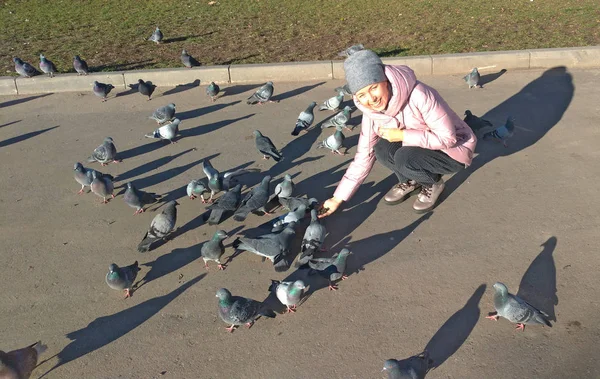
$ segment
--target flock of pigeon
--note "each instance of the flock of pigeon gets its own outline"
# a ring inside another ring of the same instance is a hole
[[[329,281],[329,290],[338,290],[336,282],[345,279],[346,261],[351,252],[345,248],[327,259],[314,256],[321,251],[328,231],[319,219],[319,202],[315,198],[293,197],[294,184],[289,174],[270,192],[271,176],[265,176],[259,184],[242,197],[242,184],[237,183],[236,177],[259,169],[244,169],[223,173],[218,172],[206,158],[202,167],[207,179],[191,180],[186,189],[189,199],[200,198],[203,203],[209,203],[210,214],[206,220],[209,225],[219,225],[228,214],[237,222],[243,222],[250,213],[270,214],[266,206],[275,204],[288,212],[270,222],[270,232],[256,238],[238,237],[232,244],[236,251],[248,251],[271,261],[276,272],[288,270],[297,254],[296,268],[308,270],[309,275],[317,274]],[[229,290],[222,288],[216,292],[219,317],[230,326],[226,328],[229,332],[244,324],[250,328],[259,317],[275,317],[275,312],[259,301],[231,294]],[[525,324],[541,324],[551,326],[547,315],[520,298],[510,293],[504,284],[496,282],[494,300],[496,314],[487,318],[497,320],[500,316],[516,324],[518,329],[524,329]],[[345,95],[351,95],[346,85],[335,89],[337,95],[323,102],[318,109],[340,112],[320,124],[322,128],[336,127],[335,133],[323,140],[317,147],[330,149],[332,153],[341,154],[344,138],[343,129],[354,129],[348,125],[353,109],[349,105],[340,110]],[[38,356],[47,348],[39,342],[25,348],[9,352],[0,351],[0,378],[28,378],[36,364]],[[160,214],[155,216],[137,248],[139,252],[149,251],[156,244],[174,235],[177,218],[177,201],[169,201]],[[87,187],[105,203],[114,196],[114,178],[95,169],[85,167],[78,161],[74,167],[74,178],[81,186],[80,195]],[[423,378],[433,363],[425,351],[404,361],[388,360],[383,364],[390,378]],[[158,108],[150,117],[160,126],[153,132],[144,136],[174,142],[181,122],[176,116],[175,103]],[[498,127],[466,110],[465,121],[479,137],[491,137],[504,143],[514,132],[514,120],[509,117],[504,125]],[[288,313],[293,312],[302,301],[307,285],[301,280],[282,282],[273,280],[269,289],[286,308]],[[105,281],[111,289],[125,291],[125,298],[131,296],[139,268],[137,262],[123,268],[111,263]],[[227,262],[221,262],[225,251],[223,241],[230,236],[223,230],[217,230],[211,239],[202,244],[199,253],[208,271],[208,262],[215,262],[220,270],[225,270]],[[162,200],[160,195],[140,190],[128,182],[123,198],[126,204],[135,209],[134,215],[143,213],[146,206]],[[95,149],[87,160],[105,166],[112,162],[119,162],[117,150],[112,137],[106,137],[102,144]],[[283,160],[283,156],[268,137],[254,130],[255,146],[264,159]],[[318,103],[312,102],[299,115],[291,134],[295,136],[310,129],[315,119],[313,112]],[[273,82],[267,82],[247,99],[247,105],[262,105],[270,102],[274,91]],[[308,214],[311,218],[304,233],[299,254],[290,250],[291,242]],[[15,57],[16,72],[27,78],[38,72],[29,64]],[[113,85],[94,82],[93,92],[105,102]],[[56,66],[40,54],[40,69],[51,77],[56,73]],[[138,91],[150,100],[155,87],[139,79]],[[464,78],[470,88],[479,86],[480,75],[476,68]],[[76,71],[83,75],[88,73],[87,63],[76,55],[73,63]],[[221,88],[212,82],[205,92],[215,102]],[[149,39],[159,44],[164,37],[158,27]],[[193,67],[193,60],[184,49],[181,61],[188,67]],[[352,54],[354,46],[344,51],[345,55]],[[215,195],[226,192],[215,200]],[[203,196],[210,192],[208,199]]]

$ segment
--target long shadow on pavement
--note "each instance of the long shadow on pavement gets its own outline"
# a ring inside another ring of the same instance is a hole
[[[59,127],[59,125],[56,126],[40,130],[27,133],[1,141],[0,142],[0,148],[8,146],[13,144],[18,143],[37,136],[51,130]]]
[[[181,112],[176,113],[176,117],[183,121],[184,120],[201,116],[232,106],[241,102],[240,100],[239,100],[228,103],[218,103],[208,106],[200,108],[193,110]]]
[[[20,98],[12,100],[7,101],[2,103],[0,103],[0,108],[3,108],[19,104],[33,100],[40,98],[46,97],[52,95],[52,93],[47,93],[45,94],[39,95]]]
[[[237,122],[248,119],[254,116],[256,114],[252,113],[245,116],[237,117],[237,118],[221,120],[210,124],[202,125],[193,128],[185,129],[180,130],[180,134],[182,138],[187,137],[192,137],[201,135],[206,134],[224,127]]]

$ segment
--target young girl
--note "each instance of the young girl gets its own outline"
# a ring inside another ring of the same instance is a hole
[[[380,58],[371,50],[360,50],[349,56],[344,63],[345,76],[355,104],[363,113],[362,124],[356,154],[332,197],[323,204],[320,217],[325,217],[336,211],[343,201],[349,200],[368,175],[376,160],[395,173],[400,181],[384,196],[384,202],[391,205],[399,204],[414,194],[418,194],[413,206],[414,212],[423,213],[433,209],[444,188],[443,174],[455,173],[471,164],[477,140],[471,129],[448,105],[436,90],[418,81],[413,71],[407,66],[384,65]]]

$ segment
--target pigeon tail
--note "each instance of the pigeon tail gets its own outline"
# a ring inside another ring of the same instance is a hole
[[[213,209],[210,214],[209,218],[208,219],[208,224],[211,225],[216,225],[220,223],[224,210],[222,209]]]
[[[145,137],[148,138],[160,139],[161,137],[158,129],[152,133],[146,134]]]
[[[148,236],[148,233],[146,233],[144,237],[140,243],[139,244],[137,250],[142,253],[144,252],[148,252],[150,250],[151,244],[156,240],[153,238]]]

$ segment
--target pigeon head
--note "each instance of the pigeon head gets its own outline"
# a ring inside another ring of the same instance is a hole
[[[231,298],[231,294],[227,289],[223,288],[220,288],[216,293],[216,297],[220,299],[219,300],[223,301],[227,301]]]
[[[293,287],[298,289],[301,290],[305,289],[306,287],[305,283],[301,280],[298,280],[293,283]]]
[[[176,105],[174,103],[170,103],[169,105],[168,103],[168,107],[174,109],[176,109]]]
[[[127,189],[132,189],[133,187],[132,183],[130,182],[128,182],[126,183]]]
[[[496,282],[493,286],[497,294],[504,296],[506,296],[508,293],[508,289],[505,284],[504,284],[500,282]]]
[[[389,359],[385,361],[384,364],[382,371],[389,370],[387,371],[395,370],[399,369],[399,363],[397,360],[393,359]]]
[[[273,86],[273,82],[271,81],[269,81],[265,84],[272,86]]]
[[[471,111],[470,110],[466,110],[465,112],[465,116],[467,117],[471,117],[473,116]]]
[[[114,142],[112,138],[113,137],[106,137],[104,140],[104,142],[108,142],[112,143]]]
[[[181,205],[175,200],[170,201],[166,206],[169,207],[174,207],[178,205]]]
[[[138,79],[138,84],[144,84],[145,83],[142,79]]]
[[[217,230],[214,236],[216,238],[220,240],[226,239],[228,236],[228,234],[223,230]]]
[[[292,179],[291,175],[290,174],[286,174],[284,177],[285,180],[287,181],[291,181]]]
[[[254,136],[257,137],[262,136],[262,133],[260,131],[256,130],[254,130],[253,133]]]
[[[309,107],[314,108],[317,104],[317,103],[313,101],[313,102],[310,103]]]
[[[308,200],[309,206],[309,207],[318,204],[318,200],[315,198],[311,198]]]
[[[157,25],[156,30],[156,31],[160,31],[159,27]]]
[[[40,54],[40,60],[43,61],[46,59],[44,55],[42,54]]]
[[[116,264],[112,263],[113,264],[110,264],[109,268],[109,272],[111,273],[116,272],[120,269],[119,268]]]
[[[271,179],[271,176],[267,176],[269,175],[265,176],[262,180],[261,184],[264,185],[268,185]]]
[[[17,64],[22,65],[23,63],[23,61],[19,58],[18,57],[14,57],[13,60],[14,63]]]
[[[188,53],[184,48],[182,51],[182,55],[188,55]]]
[[[341,250],[339,254],[339,257],[346,257],[351,254],[353,254],[348,250],[350,249],[345,248]]]
[[[83,170],[83,166],[80,162],[76,162],[78,163],[75,163],[74,167],[74,171],[82,172]]]
[[[81,56],[77,55],[75,57],[74,55],[74,60],[78,61],[82,59],[79,57]]]

